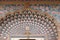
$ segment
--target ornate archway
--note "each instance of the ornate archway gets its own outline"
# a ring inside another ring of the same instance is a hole
[[[26,27],[29,26],[29,32],[31,33],[30,36],[44,36],[46,40],[57,40],[57,30],[56,25],[54,21],[54,17],[53,19],[50,15],[46,15],[48,14],[44,12],[44,13],[38,11],[37,13],[37,11],[29,10],[22,10],[24,11],[14,12],[16,13],[6,15],[3,19],[2,17],[0,21],[1,33],[1,37],[4,38],[2,37],[7,37],[8,34],[10,37],[13,36],[27,36],[25,35],[26,29]]]

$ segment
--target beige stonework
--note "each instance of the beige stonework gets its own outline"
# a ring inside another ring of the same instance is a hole
[[[60,40],[60,22],[58,25],[58,40]]]

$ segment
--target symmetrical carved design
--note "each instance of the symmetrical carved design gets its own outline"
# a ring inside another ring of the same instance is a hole
[[[48,38],[46,39],[51,40],[57,40],[57,29],[55,24],[54,19],[48,17],[48,15],[38,12],[33,11],[35,12],[31,11],[33,10],[24,10],[21,12],[14,12],[16,13],[6,15],[5,17],[0,19],[0,25],[1,33],[0,33],[2,37],[3,35],[3,37],[7,35],[7,34],[11,36],[22,36],[20,35],[24,36],[26,34],[24,34],[26,30],[25,31],[26,26],[29,26],[30,31],[29,29],[29,31],[31,34],[32,37],[34,33],[35,35],[38,34],[37,37],[39,35],[40,36],[44,35],[42,36],[46,37],[46,34]]]

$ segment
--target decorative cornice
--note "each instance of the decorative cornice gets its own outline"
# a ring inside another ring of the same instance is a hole
[[[22,4],[20,3],[24,4],[28,4],[26,5],[33,4],[46,4],[50,5],[55,4],[60,4],[60,1],[0,1],[0,4]]]

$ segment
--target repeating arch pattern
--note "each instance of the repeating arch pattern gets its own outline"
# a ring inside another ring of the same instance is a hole
[[[29,26],[30,30],[29,30],[31,34],[47,34],[48,35],[48,40],[57,40],[57,28],[56,28],[56,25],[55,26],[54,19],[50,19],[50,18],[48,18],[48,16],[46,14],[43,14],[43,15],[37,12],[33,12],[31,10],[26,10],[21,12],[21,13],[20,12],[17,12],[13,14],[9,14],[9,15],[5,16],[5,18],[3,18],[0,20],[0,29],[1,29],[1,34],[2,34],[1,36],[6,36],[8,33],[11,37],[12,35],[15,36],[15,35],[20,36],[21,33],[23,36],[26,30],[25,30],[26,26]],[[18,35],[17,34],[18,34]],[[44,36],[45,37],[45,36]]]

